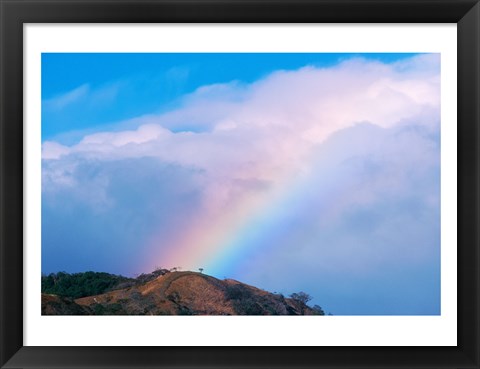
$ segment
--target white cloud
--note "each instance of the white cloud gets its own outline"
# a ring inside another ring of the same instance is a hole
[[[118,147],[133,143],[134,144],[142,144],[162,137],[169,136],[170,132],[158,125],[151,125],[142,125],[137,130],[133,131],[108,132],[98,133],[86,136],[80,143],[78,146],[79,149],[84,146],[89,147],[94,147],[97,145],[109,145],[114,147]]]
[[[56,110],[61,110],[67,106],[76,102],[87,95],[89,93],[90,87],[88,84],[84,84],[62,95],[49,99],[44,102],[45,109]]]
[[[84,84],[76,88],[61,95],[48,99],[43,102],[43,107],[48,110],[57,112],[67,108],[75,104],[83,104],[83,106],[102,106],[107,103],[113,101],[117,96],[125,82],[118,82],[93,88],[88,84]]]
[[[352,59],[330,68],[307,67],[294,71],[278,71],[250,85],[234,82],[227,84],[205,86],[185,97],[183,106],[172,112],[156,116],[152,115],[135,119],[140,123],[137,129],[112,132],[102,132],[86,135],[79,143],[69,147],[53,142],[44,142],[42,156],[44,160],[59,160],[55,174],[43,186],[56,186],[54,178],[58,179],[58,186],[72,181],[71,175],[60,175],[63,161],[68,168],[80,161],[106,162],[148,158],[186,168],[191,168],[205,172],[204,194],[210,216],[221,213],[234,197],[242,197],[240,183],[263,183],[275,188],[275,183],[283,183],[285,179],[320,169],[320,176],[337,177],[338,165],[322,168],[315,164],[316,156],[323,155],[325,163],[338,163],[338,159],[351,155],[354,146],[364,147],[363,151],[355,154],[365,156],[365,141],[380,148],[369,155],[385,155],[393,149],[375,142],[366,135],[353,136],[333,151],[320,150],[331,135],[354,126],[361,122],[367,122],[381,128],[402,127],[420,123],[427,130],[438,130],[440,96],[438,55],[422,55],[401,62],[388,65],[361,59]],[[411,156],[397,150],[389,156],[403,162],[410,158],[409,167],[424,159],[423,153],[415,151],[415,132],[412,136]],[[402,173],[394,170],[380,182],[369,184],[380,191],[400,186]],[[355,189],[356,199],[375,197],[375,192]],[[199,126],[198,132],[175,130],[186,126]],[[343,198],[339,203],[349,204],[353,199]],[[251,193],[251,189],[244,188],[247,193]],[[49,169],[45,167],[45,176]]]
[[[59,159],[61,156],[69,154],[71,151],[69,147],[60,144],[56,142],[50,141],[45,141],[42,146],[42,158],[46,160],[51,159]]]
[[[279,156],[299,156],[305,147],[323,141],[334,132],[365,120],[384,128],[420,116],[426,123],[437,120],[439,112],[439,70],[427,68],[420,73],[422,63],[431,64],[437,55],[415,57],[411,62],[416,68],[407,68],[400,64],[387,65],[360,59],[351,60],[332,68],[322,69],[308,67],[295,71],[284,71],[276,72],[264,79],[247,86],[235,82],[231,84],[204,86],[185,98],[183,107],[162,115],[149,117],[148,130],[153,131],[152,124],[157,124],[157,132],[164,128],[178,133],[168,136],[146,138],[143,130],[112,133],[107,132],[87,136],[77,145],[71,147],[71,151],[100,151],[93,146],[103,146],[110,143],[112,155],[129,156],[126,150],[112,151],[128,142],[139,144],[158,139],[158,145],[150,145],[144,154],[191,165],[209,166],[219,150],[225,150],[222,161],[227,162],[241,156],[244,162],[268,155],[272,161]],[[228,154],[235,145],[247,145],[249,150],[242,150],[232,157]],[[195,132],[189,134],[177,131],[189,131],[188,127]],[[137,155],[137,150],[132,150],[132,155]]]

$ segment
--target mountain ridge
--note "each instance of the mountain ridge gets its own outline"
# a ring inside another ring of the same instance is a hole
[[[117,286],[122,288],[109,287],[102,293],[75,298],[48,293],[49,289],[42,286],[42,315],[324,315],[323,310],[317,306],[312,308],[306,304],[310,297],[303,292],[292,294],[289,299],[280,294],[272,293],[236,280],[230,279],[221,280],[206,274],[190,271],[170,271],[162,269],[147,275],[142,275],[134,279],[117,276],[120,282]]]

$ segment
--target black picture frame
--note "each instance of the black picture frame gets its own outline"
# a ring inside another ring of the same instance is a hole
[[[38,0],[0,0],[1,27],[0,124],[1,155],[0,168],[0,248],[1,254],[0,277],[0,367],[6,368],[260,368],[480,368],[479,349],[479,187],[480,59],[480,5],[478,0],[264,0],[257,1],[239,0]],[[458,345],[454,347],[176,347],[23,347],[23,180],[23,24],[28,23],[141,23],[145,22],[225,23],[456,23],[458,32],[458,279]]]

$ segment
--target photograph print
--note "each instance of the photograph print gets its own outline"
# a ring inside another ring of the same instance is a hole
[[[316,315],[328,320],[330,315],[440,315],[440,240],[440,53],[42,53],[41,69],[41,315]]]

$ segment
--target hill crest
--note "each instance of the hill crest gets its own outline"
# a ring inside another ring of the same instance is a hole
[[[205,274],[191,271],[171,271],[162,270],[155,275],[143,275],[139,281],[125,278],[120,281],[117,287],[125,287],[110,290],[95,295],[73,298],[42,293],[42,315],[49,315],[324,315],[322,310],[317,307],[311,308],[297,294],[293,294],[294,298],[287,298],[282,295],[268,292],[232,279],[221,280]]]

